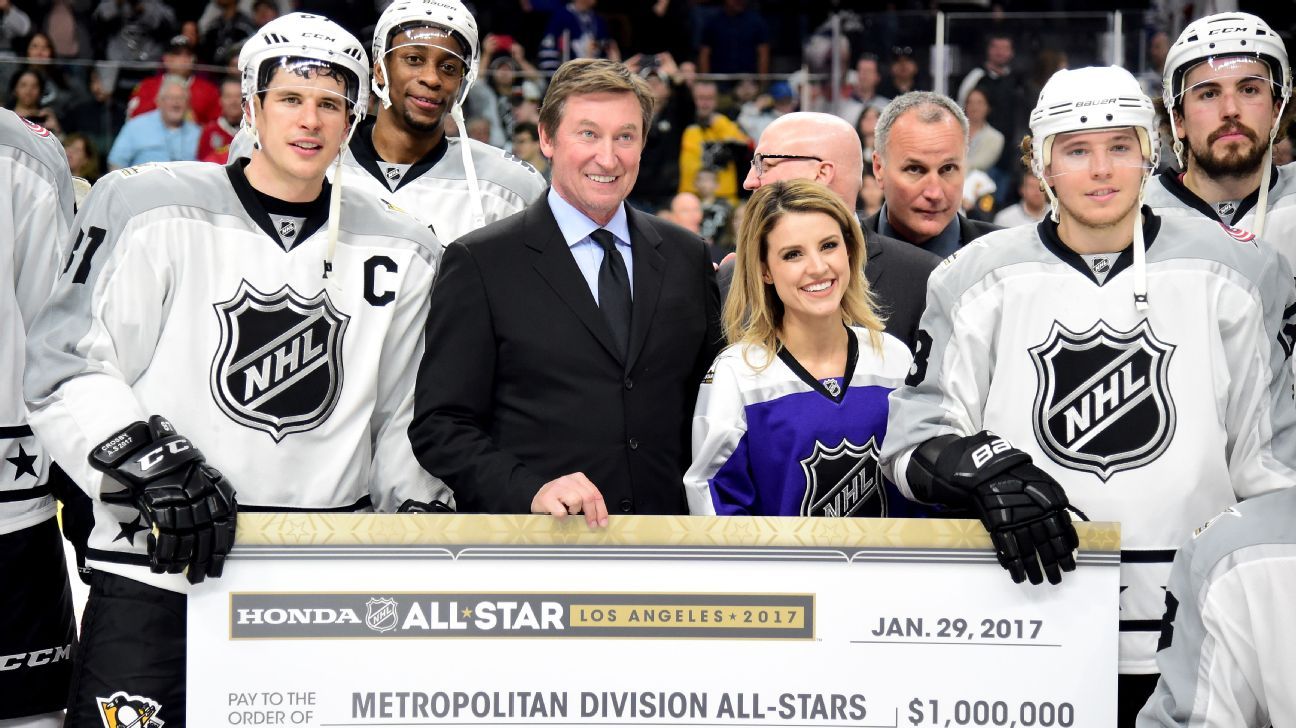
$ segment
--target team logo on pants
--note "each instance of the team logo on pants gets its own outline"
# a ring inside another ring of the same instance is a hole
[[[221,409],[237,423],[269,433],[277,443],[290,433],[311,430],[329,416],[338,401],[343,381],[342,344],[349,317],[337,311],[324,291],[308,299],[286,286],[271,294],[263,294],[244,280],[231,300],[214,305],[221,327],[221,337],[211,373],[211,389]]]
[[[887,513],[886,493],[878,459],[879,449],[875,438],[871,437],[863,446],[857,445],[844,438],[836,447],[829,447],[816,440],[812,453],[800,462],[805,478],[806,487],[800,511],[801,516],[825,516],[829,517],[866,516],[885,517]]]
[[[1094,473],[1104,481],[1121,470],[1137,468],[1159,457],[1174,435],[1176,416],[1168,385],[1168,368],[1175,347],[1158,340],[1145,319],[1129,332],[1116,331],[1101,320],[1084,333],[1074,333],[1055,322],[1046,341],[1029,350],[1039,378],[1034,406],[1034,428],[1039,443],[1048,456],[1063,466]]]
[[[156,717],[161,708],[158,702],[146,697],[130,695],[124,692],[116,692],[109,698],[96,698],[104,728],[161,728],[165,722]]]

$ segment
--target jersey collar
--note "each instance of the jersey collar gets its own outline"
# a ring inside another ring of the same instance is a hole
[[[1080,272],[1100,287],[1110,282],[1122,271],[1132,266],[1133,260],[1133,245],[1127,245],[1120,253],[1104,281],[1101,284],[1082,256],[1065,245],[1057,234],[1058,223],[1052,221],[1051,216],[1047,216],[1037,226],[1039,236],[1045,247],[1061,260]],[[1145,250],[1151,248],[1156,239],[1162,221],[1146,205],[1142,207],[1144,242]]]
[[[247,180],[244,169],[249,160],[244,157],[228,164],[225,168],[236,195],[251,218],[273,241],[287,252],[270,217],[270,213],[305,218],[300,233],[295,237],[299,243],[307,239],[327,223],[330,183],[325,178],[320,195],[313,201],[302,203],[287,202],[256,191]]]
[[[1201,198],[1183,183],[1183,173],[1164,172],[1156,176],[1154,183],[1158,182],[1172,195],[1186,205],[1213,220],[1220,220],[1219,213],[1215,207]],[[1241,200],[1230,220],[1224,221],[1233,228],[1254,208],[1258,200],[1259,187]],[[1271,173],[1269,189],[1272,190],[1279,180],[1279,171],[1275,165]]]
[[[357,163],[377,180],[381,181],[385,179],[383,171],[378,166],[379,161],[384,161],[374,147],[372,136],[377,117],[369,117],[362,121],[352,138],[349,148]],[[443,135],[441,140],[422,158],[412,165],[394,189],[399,190],[429,170],[441,160],[448,148],[447,138]]]
[[[859,345],[854,331],[847,327],[848,345],[846,366],[843,375],[843,385],[835,394],[828,389],[821,380],[814,378],[788,350],[780,344],[777,354],[780,360],[803,382],[821,395],[836,403],[840,403],[844,398],[849,387],[857,364],[859,352]]]

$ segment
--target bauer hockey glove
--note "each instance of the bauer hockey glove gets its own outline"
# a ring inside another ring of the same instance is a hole
[[[206,464],[201,452],[186,438],[177,434],[170,422],[156,414],[146,422],[135,422],[104,441],[90,455],[90,465],[126,485],[126,491],[101,494],[103,502],[119,505],[134,505],[152,528],[147,544],[153,573],[186,573],[190,584],[221,575],[224,561],[234,542],[237,507],[234,490],[220,472]]]
[[[1031,462],[1031,457],[987,430],[967,437],[944,436],[928,441],[915,450],[906,474],[913,492],[919,499],[951,506],[971,508],[989,532],[1000,563],[1018,584],[1028,579],[1033,584],[1040,584],[1046,576],[1051,585],[1060,583],[1063,571],[1073,571],[1076,566],[1073,553],[1078,546],[1078,538],[1068,511],[1072,510],[1063,487]]]

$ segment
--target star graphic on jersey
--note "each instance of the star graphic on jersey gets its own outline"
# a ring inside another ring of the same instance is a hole
[[[141,531],[146,530],[146,527],[140,523],[141,516],[137,515],[132,521],[126,522],[119,522],[121,529],[120,533],[114,538],[114,542],[123,538],[127,540],[130,545],[134,545],[134,536]]]
[[[16,468],[15,480],[21,477],[25,474],[30,474],[34,479],[37,475],[34,464],[38,456],[27,454],[20,443],[19,448],[18,455],[14,457],[6,458],[8,462],[13,464]]]

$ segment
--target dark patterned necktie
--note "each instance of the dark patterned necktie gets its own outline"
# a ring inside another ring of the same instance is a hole
[[[625,357],[628,347],[631,316],[631,295],[627,270],[621,254],[617,251],[615,238],[610,231],[601,228],[591,233],[591,237],[604,249],[604,256],[598,275],[599,305],[608,322],[621,356]]]

